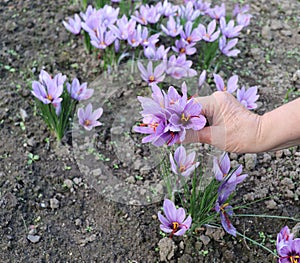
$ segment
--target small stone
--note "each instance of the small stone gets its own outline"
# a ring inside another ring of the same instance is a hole
[[[274,30],[282,29],[283,27],[283,25],[281,21],[279,20],[272,20],[271,23],[271,29]]]
[[[293,34],[292,31],[288,30],[282,30],[280,31],[283,36],[288,37],[292,37]]]
[[[277,208],[277,203],[273,200],[269,200],[265,202],[267,208],[271,210],[273,210]]]
[[[244,158],[245,160],[245,167],[247,170],[251,170],[255,168],[257,161],[257,154],[245,154]]]
[[[111,130],[111,134],[114,135],[119,135],[123,133],[124,130],[125,129],[120,126],[114,126],[116,127],[112,127]]]
[[[135,177],[133,176],[128,176],[130,177],[126,178],[126,182],[131,183],[129,184],[134,184],[135,182]]]
[[[194,259],[188,254],[183,254],[185,255],[181,255],[183,256],[179,258],[177,262],[180,263],[193,263],[194,261]]]
[[[73,181],[69,179],[65,179],[67,180],[64,180],[64,184],[68,189],[69,187],[69,189],[73,187]]]
[[[78,218],[75,220],[75,225],[77,226],[81,226],[82,224],[82,220]]]
[[[93,234],[87,238],[88,243],[89,242],[91,242],[95,241],[97,236],[95,235],[97,234]]]
[[[265,26],[263,26],[262,29],[261,34],[263,39],[270,40],[272,39],[272,35],[271,28],[267,25]]]
[[[27,235],[27,238],[30,242],[35,243],[39,242],[41,238],[41,236],[37,235],[29,235],[31,234]]]
[[[235,258],[236,260],[234,253],[231,251],[230,250],[226,250],[224,253],[224,260],[226,260],[226,262],[235,262]]]
[[[93,176],[98,176],[102,174],[102,172],[101,168],[99,168],[92,170],[91,173]]]
[[[140,170],[143,166],[143,164],[141,160],[139,159],[137,159],[133,164],[134,171],[135,170]]]
[[[75,177],[73,180],[73,182],[77,185],[79,185],[82,181],[82,179],[80,178]]]
[[[290,190],[286,190],[285,197],[293,199],[291,198],[294,198],[294,194],[293,191]]]
[[[291,151],[288,149],[284,149],[283,151],[285,156],[291,156]]]
[[[50,205],[51,209],[55,209],[59,208],[59,202],[56,198],[52,198],[51,200],[50,198]]]
[[[278,159],[282,158],[283,154],[283,150],[279,150],[275,152],[275,156],[277,160]]]
[[[152,214],[152,219],[155,220],[157,220],[157,215],[155,213],[153,216]]]
[[[23,122],[24,122],[28,119],[28,115],[26,111],[25,110],[21,108],[20,111],[20,115]]]
[[[291,179],[287,177],[285,178],[281,181],[281,183],[282,185],[286,187],[284,188],[293,189],[294,189],[294,184],[292,180],[293,179]]]
[[[203,245],[202,242],[196,241],[195,245],[195,249],[196,251],[200,251]]]
[[[180,249],[183,250],[184,250],[184,242],[182,241],[180,241],[179,246]]]
[[[160,240],[158,244],[160,256],[160,261],[168,261],[174,256],[175,252],[175,248],[176,248],[175,244],[173,240],[167,237],[165,237]]]
[[[203,235],[202,236],[201,234],[200,239],[205,246],[208,245],[211,239],[207,236]]]

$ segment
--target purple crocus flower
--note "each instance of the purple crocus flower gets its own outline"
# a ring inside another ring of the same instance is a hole
[[[207,42],[213,42],[219,37],[220,31],[221,30],[217,30],[215,33],[216,27],[216,20],[214,19],[208,24],[207,31],[204,25],[200,24],[199,25],[197,29],[198,29],[199,35],[201,38],[202,39]]]
[[[62,22],[65,28],[72,33],[76,35],[80,33],[81,29],[81,20],[78,14],[76,14],[74,15],[74,19],[72,18],[68,18],[68,22],[64,21]]]
[[[100,25],[96,28],[95,33],[95,34],[91,36],[91,44],[97,48],[102,49],[104,49],[109,46],[114,42],[116,38],[112,31],[107,31],[107,28]]]
[[[175,37],[180,34],[183,28],[180,24],[180,23],[178,20],[177,23],[172,15],[171,17],[169,17],[166,27],[163,25],[161,25],[161,28],[164,33],[169,36],[174,37]]]
[[[193,21],[200,16],[200,11],[194,9],[193,4],[192,2],[189,2],[185,5],[180,5],[179,8],[178,12],[180,17],[183,19],[185,19],[187,21]]]
[[[131,18],[128,22],[128,19],[126,15],[123,15],[122,18],[118,19],[116,23],[117,26],[113,25],[110,25],[109,27],[114,34],[115,34],[118,39],[123,40],[127,40],[129,35],[133,34],[134,30],[135,32],[136,21],[132,19]]]
[[[175,42],[175,46],[172,46],[173,51],[179,53],[179,55],[192,55],[196,53],[196,48],[194,47],[196,43],[187,44],[189,43],[185,41],[185,40],[181,38],[180,40],[176,40]]]
[[[175,15],[178,9],[178,6],[176,5],[171,4],[173,3],[168,2],[168,0],[164,0],[164,2],[158,2],[156,5],[157,12],[166,17],[170,17]]]
[[[287,243],[288,243],[294,239],[294,234],[290,232],[290,228],[289,230],[288,226],[284,226],[286,227],[283,227],[279,233],[278,232],[276,243],[276,247],[277,251],[279,251],[281,247]]]
[[[257,95],[257,88],[256,86],[250,87],[247,91],[243,85],[242,88],[237,90],[237,100],[242,104],[248,109],[255,109],[257,108],[257,104],[255,103],[259,97],[259,95]]]
[[[186,129],[200,130],[205,126],[206,122],[206,118],[202,115],[200,114],[202,109],[202,106],[193,99],[191,99],[187,102],[182,102],[178,104],[175,111],[171,116],[169,120],[172,125]],[[179,138],[182,142],[185,138]]]
[[[176,79],[180,79],[184,77],[193,77],[197,75],[197,72],[193,69],[191,68],[192,64],[192,61],[188,60],[186,60],[186,56],[185,55],[181,55],[176,58],[175,54],[174,56],[173,54],[169,59],[167,65],[166,73],[172,77]]]
[[[199,10],[201,15],[204,15],[210,7],[211,3],[206,2],[202,2],[202,0],[199,0],[195,2],[194,5],[195,9]]]
[[[242,167],[241,163],[228,177],[229,178],[225,178],[227,184],[235,188],[236,186],[245,180],[248,175],[249,174],[242,174],[243,165]]]
[[[81,12],[80,15],[84,22],[85,21],[86,21],[90,15],[94,14],[97,10],[90,5],[88,5],[88,6],[85,13]]]
[[[240,4],[236,4],[232,13],[232,16],[235,17],[239,14],[244,14],[248,12],[250,8],[251,7],[247,4],[241,7],[238,5]]]
[[[220,20],[220,27],[223,35],[227,38],[232,38],[237,37],[242,29],[243,29],[243,25],[240,25],[234,26],[234,20],[230,20],[227,25],[225,17],[221,17]]]
[[[139,46],[142,40],[141,39],[141,25],[138,25],[136,29],[128,36],[127,40],[129,45],[133,47],[135,47]]]
[[[193,22],[189,21],[187,21],[185,25],[184,30],[182,30],[180,34],[182,39],[183,39],[189,44],[191,44],[201,40],[201,36],[199,34],[198,29],[194,29],[193,31]]]
[[[234,187],[230,187],[225,183],[227,182],[223,182],[219,188],[218,191],[218,198],[215,207],[215,211],[220,214],[221,222],[222,225],[225,231],[230,234],[234,236],[236,236],[236,229],[232,224],[229,217],[233,216],[233,207],[231,206],[227,203],[225,203],[228,198],[234,189]]]
[[[160,33],[159,33],[152,35],[149,36],[148,28],[147,27],[143,27],[143,29],[141,33],[140,44],[145,47],[149,46],[150,45],[155,46],[155,44],[159,41],[159,37]],[[139,24],[138,26],[140,26]]]
[[[146,18],[148,22],[148,23],[152,24],[156,24],[159,20],[161,16],[160,11],[159,13],[157,7],[152,5],[150,6],[146,5],[147,10],[148,8],[148,13],[146,17]]]
[[[228,154],[229,153],[224,152],[224,153],[217,158],[218,157],[214,157],[213,162],[213,169],[215,176],[218,181],[223,181],[224,178],[228,175],[230,168],[230,160]]]
[[[300,238],[298,238],[288,242],[281,246],[278,252],[279,257],[280,257],[278,262],[281,263],[298,263],[300,260]]]
[[[114,8],[110,5],[105,5],[102,9],[98,9],[102,12],[100,12],[101,20],[101,25],[105,26],[106,27],[113,24],[117,21],[120,9],[121,8]]]
[[[51,77],[46,71],[42,70],[39,76],[39,82],[37,81],[33,81],[32,86],[32,91],[31,91],[34,96],[45,104],[49,104],[58,105],[62,100],[61,96],[63,91],[63,84],[66,79],[66,76],[63,76],[61,73],[56,75],[53,79]]]
[[[238,14],[236,20],[237,18],[237,22],[239,25],[243,25],[245,27],[249,25],[250,23],[250,19],[251,21],[252,15],[250,14]]]
[[[165,216],[163,216],[159,211],[158,216],[158,217],[161,223],[160,228],[163,232],[170,233],[170,236],[172,239],[173,235],[178,236],[184,235],[186,231],[190,228],[192,221],[191,215],[186,218],[186,214],[184,209],[180,208],[176,209],[175,205],[171,200],[167,199],[165,199],[163,204],[163,208]]]
[[[227,37],[223,36],[219,39],[219,48],[222,53],[226,56],[231,57],[236,57],[240,52],[240,50],[236,49],[232,49],[237,43],[238,42],[238,38],[231,39],[227,44],[226,39],[226,38]]]
[[[217,89],[217,90],[222,91],[229,91],[227,92],[231,93],[235,92],[238,86],[237,87],[238,77],[239,76],[235,75],[230,77],[227,83],[227,86],[225,85],[223,80],[221,76],[217,74],[213,74],[214,76],[214,81],[216,85]]]
[[[89,103],[86,108],[86,109],[83,108],[79,108],[78,111],[79,124],[83,126],[85,129],[89,131],[94,127],[102,125],[102,123],[98,121],[97,121],[101,116],[103,112],[103,108],[99,108],[93,112],[91,103]]]
[[[93,95],[94,91],[93,89],[87,89],[87,83],[82,83],[80,86],[80,83],[78,79],[76,78],[74,78],[72,82],[72,86],[70,83],[66,83],[67,89],[72,98],[79,101],[88,99]]]
[[[187,156],[185,148],[183,146],[179,146],[175,151],[174,156],[170,153],[170,157],[171,169],[175,174],[179,174],[186,177],[190,175],[199,165],[201,163],[195,161],[194,162],[196,153],[194,152],[189,153]]]
[[[206,14],[210,16],[213,19],[219,20],[221,17],[225,17],[226,13],[226,8],[224,3],[222,3],[221,6],[216,5],[214,8],[211,8],[207,9]]]
[[[144,48],[144,54],[148,59],[157,60],[162,60],[166,61],[167,59],[167,55],[170,49],[170,47],[166,48],[164,47],[166,46],[162,45],[159,48],[155,49],[157,48],[153,45],[149,45],[148,47]]]
[[[153,24],[157,23],[159,20],[161,15],[158,11],[156,7],[152,5],[150,7],[147,3],[146,5],[141,5],[138,12],[138,10],[134,11],[136,12],[131,17],[139,23],[143,25],[147,25],[148,23]]]
[[[153,65],[152,61],[149,61],[146,70],[145,67],[140,63],[142,62],[138,62],[138,67],[141,73],[141,75],[142,79],[146,81],[149,85],[155,84],[163,81],[165,77],[164,73],[165,71],[165,66],[164,62],[160,63],[159,65],[154,68],[154,72],[153,69]]]

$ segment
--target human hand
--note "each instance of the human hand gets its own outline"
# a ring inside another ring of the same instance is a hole
[[[202,114],[206,117],[209,125],[198,131],[190,130],[187,131],[186,137],[183,143],[200,142],[212,145],[224,151],[242,153],[259,152],[264,150],[261,141],[261,135],[262,117],[251,112],[247,109],[228,92],[218,91],[207,97],[199,97],[195,99],[202,105]]]

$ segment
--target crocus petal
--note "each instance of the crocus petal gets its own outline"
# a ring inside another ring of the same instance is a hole
[[[175,222],[176,220],[176,209],[175,205],[171,200],[167,199],[165,199],[164,202],[163,207],[166,218],[171,222]]]

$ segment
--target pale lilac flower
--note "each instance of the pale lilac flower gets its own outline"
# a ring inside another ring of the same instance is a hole
[[[94,91],[93,89],[87,89],[87,83],[82,83],[80,86],[80,83],[78,79],[76,78],[74,78],[72,82],[72,86],[70,83],[66,83],[67,89],[72,98],[79,101],[88,99],[93,95]]]
[[[229,91],[227,92],[231,93],[235,92],[238,87],[237,83],[238,81],[238,76],[236,75],[230,77],[227,83],[227,86],[225,85],[223,80],[221,76],[217,74],[213,74],[214,76],[214,81],[216,85],[217,89],[217,90],[222,91]]]
[[[200,24],[199,23],[198,30],[200,38],[207,42],[213,42],[219,37],[220,31],[221,30],[217,30],[215,33],[216,27],[216,20],[214,19],[208,24],[207,31],[204,25]]]
[[[193,31],[193,22],[189,21],[187,21],[185,25],[184,30],[182,30],[180,34],[181,38],[185,40],[188,44],[191,44],[201,40],[201,37],[198,31],[198,29],[194,29]]]
[[[194,5],[195,9],[199,10],[201,15],[204,15],[210,7],[211,3],[206,2],[202,2],[202,0],[199,0],[195,2]]]
[[[117,21],[119,13],[120,8],[119,7],[115,9],[110,5],[105,5],[101,10],[102,10],[101,15],[101,24],[107,27],[108,26],[113,24]]]
[[[143,27],[143,30],[141,32],[140,44],[145,47],[149,46],[150,45],[155,46],[155,44],[159,41],[159,37],[160,33],[154,34],[149,36],[148,28],[147,27]],[[140,26],[142,25],[137,25]]]
[[[250,19],[251,21],[252,15],[250,14],[238,14],[236,20],[237,18],[237,22],[239,25],[243,25],[245,27],[249,25],[250,23]]]
[[[56,75],[53,79],[51,77],[46,71],[42,70],[39,76],[39,82],[37,81],[33,81],[32,86],[32,90],[31,92],[34,96],[45,104],[49,104],[58,105],[62,100],[61,96],[63,91],[63,84],[66,79],[66,76],[63,76],[61,73]]]
[[[161,16],[161,14],[157,11],[156,7],[152,5],[150,7],[147,3],[146,5],[141,5],[138,12],[138,10],[134,11],[136,12],[131,17],[139,23],[143,25],[147,25],[148,23],[153,24],[157,23],[159,20]]]
[[[177,59],[175,55],[172,55],[169,59],[167,65],[166,73],[172,77],[176,79],[180,79],[184,77],[193,77],[197,75],[197,72],[193,69],[191,68],[192,64],[192,61],[188,60],[186,60],[186,56],[184,55],[178,56]]]
[[[178,12],[180,17],[188,21],[193,21],[200,16],[200,11],[194,9],[193,4],[192,2],[189,2],[185,5],[180,5],[179,8]]]
[[[175,46],[172,46],[172,50],[180,55],[192,55],[196,53],[196,48],[194,47],[196,43],[194,43],[188,44],[185,40],[181,39],[175,41]]]
[[[196,154],[194,151],[187,155],[185,149],[183,146],[179,146],[175,151],[174,156],[170,153],[170,157],[171,169],[175,174],[179,174],[186,177],[190,175],[199,165],[200,164],[199,162],[195,162],[195,158]]]
[[[241,7],[238,5],[240,4],[236,4],[232,13],[232,16],[235,17],[239,14],[244,14],[248,12],[250,8],[251,7],[247,4]]]
[[[226,56],[231,57],[236,57],[240,52],[240,50],[236,49],[232,49],[237,43],[238,42],[238,38],[235,38],[228,41],[228,43],[227,44],[226,38],[227,37],[223,36],[219,39],[219,48],[222,53]]]
[[[135,47],[139,46],[142,40],[141,37],[141,25],[139,25],[138,24],[137,29],[136,29],[128,36],[127,40],[129,45],[133,47]]]
[[[111,2],[116,3],[120,3],[121,0],[111,0]]]
[[[113,25],[110,25],[109,27],[114,34],[115,34],[118,39],[123,40],[127,40],[129,35],[133,34],[134,30],[135,32],[136,21],[132,19],[131,18],[128,22],[128,19],[126,15],[123,15],[122,18],[118,19],[116,23],[117,26]]]
[[[171,4],[173,3],[168,2],[168,0],[164,0],[164,2],[158,2],[156,5],[157,12],[166,17],[170,17],[175,15],[178,9],[178,6],[176,5]]]
[[[290,232],[290,228],[289,230],[288,226],[284,226],[286,227],[283,227],[279,233],[278,232],[276,243],[276,247],[277,251],[279,251],[281,247],[287,243],[288,243],[294,239],[294,234]]]
[[[163,208],[165,216],[163,216],[159,211],[158,216],[158,217],[161,223],[160,228],[163,232],[170,233],[170,237],[173,237],[173,235],[179,236],[184,235],[186,231],[190,228],[192,221],[191,215],[186,218],[186,214],[184,209],[180,208],[176,209],[175,205],[171,200],[167,199],[165,199],[163,204]]]
[[[205,82],[206,78],[206,74],[207,74],[206,70],[203,70],[199,77],[198,84],[198,86],[200,89]]]
[[[230,20],[227,25],[225,17],[221,17],[220,20],[220,27],[223,35],[227,38],[232,38],[237,37],[242,29],[243,29],[243,25],[240,25],[234,26],[234,20]]]
[[[226,203],[226,201],[231,194],[235,188],[235,186],[233,187],[228,186],[224,181],[220,186],[218,190],[218,198],[215,207],[215,211],[220,214],[221,222],[222,225],[225,231],[230,234],[234,236],[236,236],[236,229],[232,224],[229,217],[233,216],[233,207],[228,204],[230,203]]]
[[[165,77],[164,73],[165,71],[165,65],[163,62],[161,63],[153,69],[153,65],[152,61],[149,61],[146,70],[144,66],[143,66],[141,62],[138,62],[138,67],[141,73],[141,75],[142,79],[146,81],[149,85],[155,84],[163,81]]]
[[[99,108],[93,112],[91,103],[89,103],[86,107],[86,109],[82,108],[79,108],[78,111],[79,124],[83,126],[86,130],[90,131],[93,127],[96,127],[102,125],[102,123],[98,121],[97,121],[101,116],[103,112],[103,108]]]
[[[68,18],[68,22],[64,21],[62,22],[65,28],[72,33],[76,35],[80,33],[81,29],[81,20],[78,14],[76,14],[74,15],[74,19],[72,18]]]
[[[257,88],[256,86],[250,87],[247,91],[243,85],[242,88],[237,90],[237,100],[242,104],[248,109],[251,110],[251,109],[255,109],[257,108],[257,104],[255,103],[259,97],[259,95],[257,95]]]
[[[100,25],[96,28],[95,33],[95,34],[91,36],[91,44],[97,48],[102,49],[104,49],[109,46],[115,41],[116,37],[112,32],[111,30],[107,31],[107,28]]]
[[[216,5],[214,8],[210,8],[206,10],[206,14],[210,16],[213,19],[219,20],[221,17],[225,17],[226,15],[226,8],[224,3],[222,3],[221,6]]]
[[[202,115],[201,114],[202,107],[200,103],[196,102],[196,100],[192,98],[188,102],[178,103],[178,105],[176,105],[176,109],[172,114],[169,120],[170,123],[174,126],[179,127],[182,129],[187,129],[200,130],[205,127],[206,122],[206,118]],[[179,139],[179,140],[183,141],[185,137]],[[182,134],[183,137],[186,134]]]
[[[164,47],[166,46],[162,45],[159,48],[155,49],[157,48],[153,45],[149,45],[148,47],[144,48],[144,54],[148,59],[157,60],[162,60],[166,61],[167,59],[167,55],[170,49],[170,47],[166,48]]]
[[[286,243],[280,247],[279,251],[277,251],[279,256],[280,257],[278,262],[281,263],[298,263],[300,259],[300,238],[297,238]]]
[[[175,20],[173,16],[170,16],[167,23],[167,27],[166,27],[163,25],[161,25],[162,31],[167,35],[173,37],[175,37],[180,34],[182,30],[182,26],[180,25],[179,21],[175,22]]]
[[[90,5],[88,5],[88,6],[85,13],[81,12],[80,11],[80,15],[84,22],[85,21],[86,21],[90,15],[94,14],[97,10]]]
[[[224,153],[217,158],[218,157],[214,157],[213,162],[213,171],[215,175],[215,178],[219,181],[223,181],[224,178],[228,175],[230,168],[230,160],[228,154],[229,153],[224,152]]]

